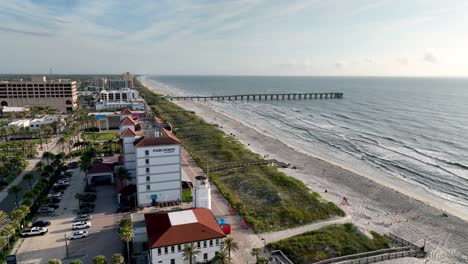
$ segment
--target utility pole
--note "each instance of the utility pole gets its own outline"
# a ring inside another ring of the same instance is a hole
[[[66,258],[69,258],[69,252],[67,240],[66,233],[64,233],[65,244],[66,250]]]

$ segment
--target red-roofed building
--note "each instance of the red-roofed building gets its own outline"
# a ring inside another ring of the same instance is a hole
[[[194,258],[193,263],[204,262],[212,259],[218,251],[222,250],[223,240],[226,236],[211,211],[205,208],[194,208],[185,210],[166,212],[152,213],[144,215],[146,227],[147,243],[149,248],[151,263],[172,264],[184,264],[183,250],[186,245],[193,244],[199,252]]]
[[[87,178],[88,184],[112,184],[113,182],[114,167],[112,164],[102,163],[98,163],[88,170],[87,174]]]

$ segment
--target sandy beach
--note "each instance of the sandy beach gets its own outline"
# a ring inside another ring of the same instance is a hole
[[[396,181],[374,177],[370,175],[361,175],[356,171],[352,171],[341,164],[332,164],[326,161],[308,154],[275,138],[247,122],[233,118],[218,108],[211,107],[209,103],[177,102],[183,108],[194,111],[208,122],[220,124],[225,132],[233,134],[254,152],[292,164],[296,168],[282,169],[285,173],[302,181],[312,190],[321,194],[324,198],[337,204],[349,215],[352,222],[364,229],[372,230],[382,233],[392,232],[405,238],[416,244],[421,245],[425,244],[429,254],[426,259],[418,259],[408,258],[386,263],[468,263],[468,212],[446,207],[436,199],[411,189],[411,186],[405,186]],[[163,94],[171,94],[167,87],[157,86],[140,78],[143,84],[156,92]],[[349,205],[342,204],[343,197],[347,198]],[[449,217],[441,216],[444,212],[448,213]],[[434,207],[429,205],[440,205]]]

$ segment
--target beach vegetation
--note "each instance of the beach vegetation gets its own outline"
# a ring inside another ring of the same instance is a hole
[[[313,231],[294,236],[287,239],[268,244],[267,247],[270,250],[280,250],[291,259],[291,261],[298,264],[307,263],[311,263],[331,258],[348,255],[388,248],[389,243],[384,236],[372,231],[370,233],[372,237],[367,236],[351,223],[329,226]]]
[[[314,195],[308,187],[300,181],[284,174],[274,167],[270,166],[252,166],[226,171],[210,171],[209,168],[234,163],[264,161],[263,157],[247,149],[233,134],[229,135],[220,130],[219,126],[208,123],[191,111],[187,111],[146,88],[136,81],[135,86],[151,108],[155,114],[173,127],[173,131],[182,142],[183,146],[202,169],[209,172],[210,181],[214,183],[233,208],[243,217],[245,222],[257,232],[262,232],[285,229],[337,216],[345,216],[344,212],[334,204],[323,200],[320,196]]]

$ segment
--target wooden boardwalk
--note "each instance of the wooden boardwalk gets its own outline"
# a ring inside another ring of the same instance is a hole
[[[275,100],[294,100],[317,99],[343,99],[343,92],[328,92],[326,93],[285,93],[263,94],[249,94],[227,95],[201,96],[177,96],[173,97],[169,96],[165,97],[166,99],[171,100],[177,100],[208,101],[206,100],[215,101],[223,101],[244,100],[248,101]]]
[[[290,166],[290,164],[278,161],[279,160],[272,159],[268,159],[270,160],[265,160],[249,162],[229,163],[224,164],[211,167],[209,169],[210,172],[218,172],[227,170],[231,169],[235,169],[253,166],[272,165],[283,168],[286,168]]]

